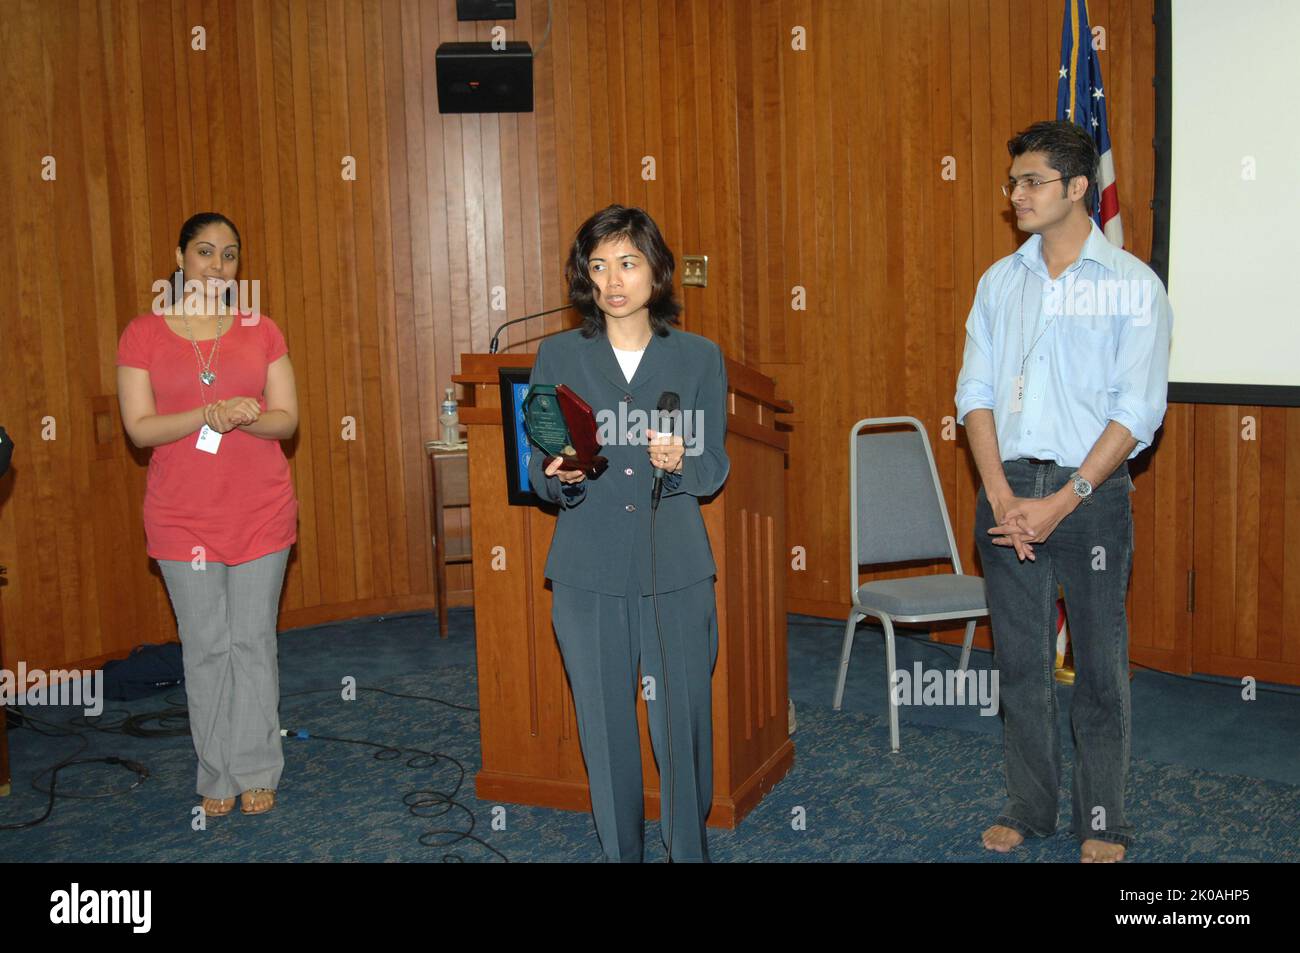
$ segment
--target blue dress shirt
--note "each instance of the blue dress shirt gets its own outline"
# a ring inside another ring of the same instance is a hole
[[[964,356],[955,396],[958,418],[963,424],[970,410],[992,409],[1002,460],[1024,457],[1051,459],[1068,468],[1079,467],[1111,419],[1125,426],[1138,441],[1130,459],[1150,445],[1166,411],[1172,312],[1165,289],[1152,270],[1131,254],[1111,244],[1094,222],[1079,258],[1053,281],[1041,256],[1042,237],[1034,234],[1016,252],[992,265],[981,277],[967,323]],[[1023,374],[1023,392],[1017,409],[1018,380]]]

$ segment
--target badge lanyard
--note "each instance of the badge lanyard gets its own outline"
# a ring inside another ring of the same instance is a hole
[[[213,351],[209,356],[209,361],[205,365],[196,341],[191,332],[190,337],[200,368],[199,378],[201,402],[206,406],[207,402],[204,388],[214,386],[216,377],[213,368],[213,363],[217,358],[221,334],[220,317],[218,323],[218,334],[214,341]],[[205,422],[199,433],[195,448],[216,455],[223,435],[213,429]],[[187,331],[190,330],[186,321]]]
[[[1020,316],[1020,335],[1019,340],[1022,357],[1018,376],[1014,379],[1015,391],[1011,413],[1018,413],[1022,411],[1025,386],[1025,372],[1029,356],[1055,320],[1055,315],[1047,322],[1032,343],[1026,352],[1024,345],[1025,334],[1024,330],[1025,320],[1025,295],[1029,270],[1026,266],[1024,279],[1022,281],[1022,290]]]

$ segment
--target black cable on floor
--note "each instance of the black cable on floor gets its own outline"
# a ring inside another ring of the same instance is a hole
[[[443,705],[450,708],[468,712],[479,712],[477,707],[461,705],[443,700],[435,697],[394,692],[380,688],[368,686],[356,686],[358,691],[369,691],[388,695],[392,697],[428,701]],[[337,693],[342,690],[337,687],[309,690],[280,695],[281,699],[291,697],[332,692]]]
[[[311,734],[307,731],[282,729],[284,737],[305,740],[322,740],[376,748],[375,759],[385,761],[400,757],[404,753],[410,753],[405,766],[415,769],[433,768],[442,760],[455,766],[459,776],[450,793],[433,790],[418,789],[406,793],[402,800],[412,815],[424,819],[443,817],[455,810],[463,812],[468,817],[469,829],[436,828],[426,832],[418,838],[420,845],[428,847],[448,847],[465,840],[474,841],[508,862],[508,858],[499,850],[472,833],[476,823],[476,816],[466,805],[456,800],[463,784],[466,772],[460,761],[448,755],[411,748],[401,748],[362,739],[351,739]],[[358,685],[356,691],[370,691],[398,698],[429,701],[462,711],[478,713],[479,708],[455,704],[435,697],[394,692],[381,688]],[[322,693],[337,693],[338,687],[308,690],[281,695],[282,699]],[[464,858],[452,851],[442,855],[442,862],[463,862]],[[451,838],[440,841],[436,838]]]
[[[155,738],[188,736],[190,732],[188,721],[188,709],[182,705],[153,711],[133,714],[121,709],[108,710],[98,716],[75,716],[67,722],[72,727],[88,729],[107,734],[119,734],[139,738]],[[121,721],[105,724],[104,720],[110,715],[121,715]]]
[[[52,813],[56,797],[87,799],[113,797],[133,789],[149,776],[143,765],[114,756],[82,759],[76,757],[89,748],[89,742],[84,733],[37,718],[23,711],[19,720],[20,726],[47,737],[76,737],[81,744],[80,748],[59,762],[37,774],[31,782],[34,789],[48,795],[45,811],[35,819],[17,823],[0,825],[0,831],[20,830],[37,826],[47,820]],[[113,765],[120,765],[136,773],[138,779],[125,789],[91,795],[57,794],[58,773],[70,767],[99,763]],[[42,788],[37,782],[47,774],[51,775],[49,789]]]
[[[443,817],[458,808],[469,818],[469,829],[436,828],[426,832],[417,839],[425,847],[448,847],[465,840],[476,842],[508,862],[508,858],[499,850],[472,833],[476,822],[475,814],[456,798],[464,782],[466,771],[458,760],[448,755],[412,748],[398,747],[361,739],[353,739],[311,734],[304,730],[282,729],[282,734],[287,738],[326,741],[376,748],[373,758],[382,761],[392,760],[406,753],[413,755],[406,760],[406,766],[417,770],[435,767],[442,760],[454,765],[458,773],[456,782],[450,793],[433,790],[419,789],[408,792],[402,797],[411,815],[425,819]],[[464,858],[454,852],[441,855],[443,862],[463,862]],[[420,812],[434,806],[441,808],[431,813]],[[432,839],[450,836],[450,840],[439,842]]]
[[[142,738],[157,738],[190,735],[188,712],[183,699],[168,694],[164,699],[170,707],[153,711],[133,714],[123,709],[110,709],[97,716],[75,715],[65,726],[46,721],[11,707],[5,711],[16,715],[16,724],[47,737],[77,737],[82,747],[62,761],[36,775],[31,784],[36,790],[50,795],[45,812],[37,819],[12,825],[0,825],[0,831],[28,828],[44,822],[51,815],[56,797],[91,799],[113,797],[133,789],[148,777],[148,770],[141,764],[114,756],[101,758],[72,760],[89,747],[88,731]],[[283,736],[304,740],[318,740],[374,747],[376,760],[392,760],[408,752],[406,766],[415,769],[433,768],[444,760],[455,766],[458,776],[450,793],[429,789],[407,791],[402,800],[412,815],[424,819],[443,817],[457,809],[468,817],[469,829],[435,828],[419,836],[418,841],[425,847],[450,847],[462,841],[474,841],[508,862],[508,858],[499,850],[472,833],[477,821],[473,811],[456,799],[464,783],[466,771],[458,760],[448,755],[411,748],[401,748],[362,739],[350,739],[312,734],[306,731],[281,730]],[[137,773],[137,780],[126,789],[89,795],[56,794],[58,773],[68,767],[93,763],[121,765]],[[477,712],[479,708],[455,704],[435,697],[394,692],[372,686],[357,686],[357,690],[374,692],[397,698],[429,701],[462,711]],[[280,699],[340,691],[335,687],[283,694]],[[443,862],[463,862],[464,858],[453,851],[442,855]],[[39,787],[38,780],[52,772],[49,790]]]

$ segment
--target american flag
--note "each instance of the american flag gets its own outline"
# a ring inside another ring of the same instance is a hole
[[[1092,136],[1100,155],[1099,207],[1092,215],[1109,240],[1116,246],[1123,247],[1124,243],[1111,142],[1108,128],[1105,94],[1097,51],[1093,49],[1088,19],[1086,0],[1065,0],[1057,106],[1057,120],[1071,120],[1081,126]]]

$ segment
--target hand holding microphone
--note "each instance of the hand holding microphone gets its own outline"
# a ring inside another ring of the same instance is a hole
[[[646,433],[650,442],[647,451],[658,478],[665,474],[681,472],[684,458],[684,446],[682,438],[669,432],[661,433],[648,429]]]
[[[647,451],[654,466],[652,496],[652,510],[657,509],[661,496],[663,479],[668,472],[681,472],[684,449],[682,437],[671,432],[676,418],[680,418],[680,398],[676,392],[666,391],[661,394],[656,410],[659,424],[669,428],[667,432],[657,432],[647,427],[648,442]]]

